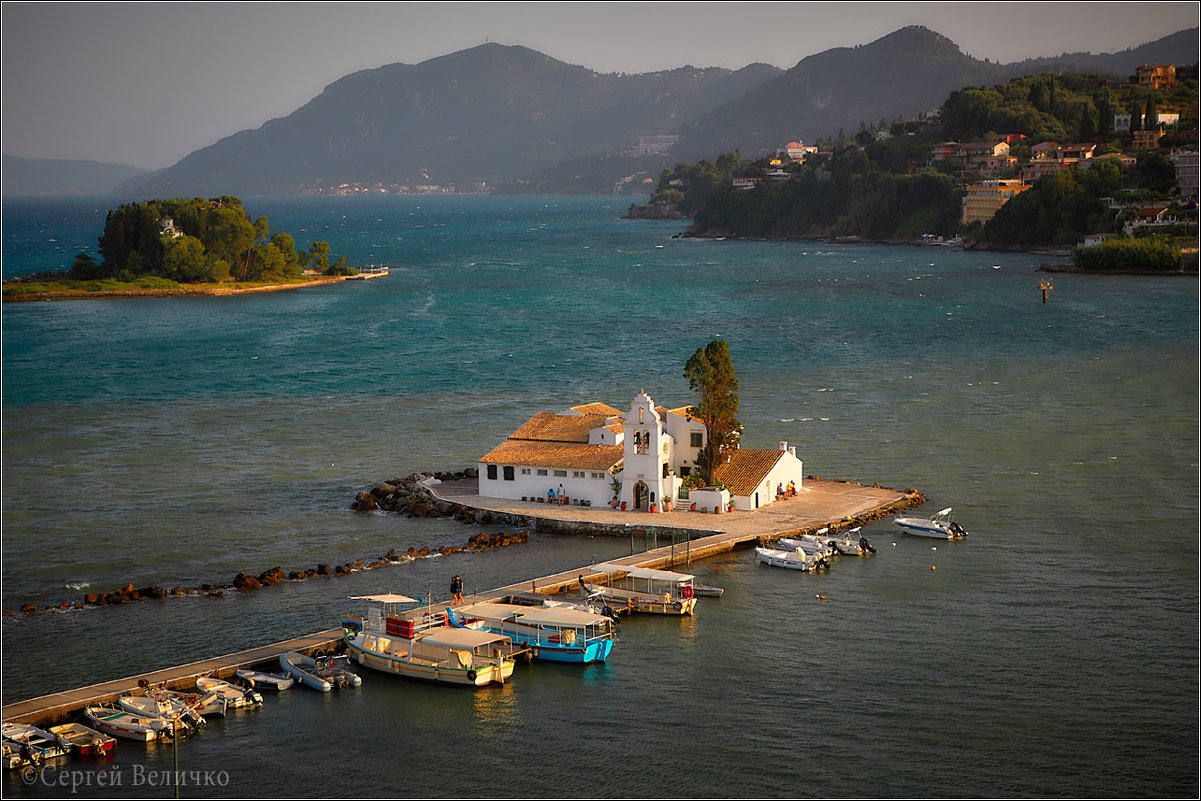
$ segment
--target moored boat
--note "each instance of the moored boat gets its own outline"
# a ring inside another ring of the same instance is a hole
[[[116,742],[114,737],[78,723],[68,723],[50,727],[49,732],[74,754],[84,758],[102,757],[112,753]]]
[[[288,673],[272,673],[247,669],[239,669],[234,672],[237,679],[253,688],[265,688],[280,691],[286,690],[293,686],[295,679]]]
[[[263,701],[262,696],[252,688],[241,688],[223,680],[212,677],[199,677],[196,681],[196,686],[202,693],[213,694],[223,699],[228,709],[234,709],[261,705]]]
[[[313,657],[297,652],[288,652],[280,656],[280,666],[297,681],[304,685],[322,692],[328,692],[336,688],[361,685],[361,677],[348,669],[337,664],[338,658],[329,656]]]
[[[169,722],[178,721],[182,726],[197,728],[204,726],[206,722],[199,712],[188,707],[180,701],[169,697],[162,690],[156,691],[147,689],[148,695],[138,696],[121,696],[118,700],[118,705],[131,714],[148,718],[162,718]]]
[[[476,603],[458,610],[446,609],[452,627],[486,629],[494,633],[508,636],[515,643],[528,646],[534,657],[545,660],[585,664],[605,661],[611,650],[615,639],[612,620],[603,615],[568,606],[533,607],[498,603]]]
[[[172,729],[172,723],[164,718],[138,716],[112,705],[96,705],[85,707],[84,712],[86,718],[100,731],[119,737],[147,742],[162,736],[170,736]]]
[[[481,686],[495,682],[502,683],[511,676],[515,665],[514,654],[525,648],[516,647],[510,637],[484,629],[455,628],[445,624],[445,615],[428,613],[417,619],[401,618],[400,606],[420,602],[416,599],[394,594],[353,597],[369,603],[366,617],[343,616],[344,639],[350,658],[361,665],[382,672],[405,677],[458,685]]]
[[[607,578],[604,584],[586,582],[581,575],[578,580],[581,588],[590,594],[599,594],[615,606],[634,612],[674,615],[694,615],[696,599],[692,575],[654,569],[626,566],[613,563],[603,563],[592,567],[593,571],[606,574]]]
[[[825,560],[808,553],[801,549],[787,550],[762,547],[755,547],[757,562],[768,565],[809,572],[817,570],[825,564]]]
[[[4,722],[1,730],[3,739],[14,744],[25,761],[36,763],[66,755],[70,746],[65,746],[52,734],[32,725],[12,722]]]
[[[835,554],[836,550],[827,537],[828,529],[823,528],[814,534],[804,534],[794,538],[784,537],[778,539],[779,550],[791,551],[800,550],[816,558],[827,558]]]
[[[905,516],[894,518],[893,522],[902,528],[905,532],[915,536],[949,540],[962,538],[968,536],[968,532],[959,524],[951,518],[952,507],[946,507],[928,518],[912,516]]]

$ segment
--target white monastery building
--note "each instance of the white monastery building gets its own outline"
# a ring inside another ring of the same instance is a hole
[[[607,505],[629,511],[659,511],[691,509],[713,513],[718,508],[755,509],[777,500],[778,489],[801,491],[803,463],[784,441],[777,450],[738,448],[713,473],[719,487],[686,489],[684,480],[695,468],[697,456],[707,440],[707,431],[700,422],[687,416],[687,407],[668,409],[656,405],[644,390],[635,396],[626,413],[604,403],[588,403],[560,412],[540,411],[478,462],[480,497],[593,506]]]

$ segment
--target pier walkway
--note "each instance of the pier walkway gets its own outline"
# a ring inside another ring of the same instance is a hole
[[[876,519],[922,501],[919,493],[843,482],[806,479],[798,495],[754,511],[737,511],[719,514],[684,511],[660,513],[628,512],[592,507],[558,506],[477,496],[476,480],[434,484],[430,490],[442,500],[479,510],[486,510],[541,530],[600,530],[612,535],[639,535],[650,532],[671,540],[671,544],[606,561],[626,566],[667,569],[753,543],[830,526],[846,527]],[[264,665],[278,671],[278,656],[289,651],[310,652],[335,648],[341,641],[342,629],[336,628],[252,649],[18,702],[3,707],[3,720],[46,726],[65,720],[85,706],[113,702],[120,696],[137,692],[140,680],[173,688],[191,689],[197,677],[208,675],[229,678],[237,669]],[[580,577],[590,582],[608,577],[585,566],[473,594],[472,601],[498,600],[517,593],[553,594],[575,588]]]

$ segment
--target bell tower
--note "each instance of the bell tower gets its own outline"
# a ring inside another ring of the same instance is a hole
[[[622,417],[624,444],[621,499],[629,509],[647,511],[654,503],[662,507],[663,422],[655,409],[653,400],[642,390],[633,400],[629,410]]]

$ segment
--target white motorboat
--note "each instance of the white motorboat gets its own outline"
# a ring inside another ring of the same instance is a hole
[[[515,647],[510,637],[481,628],[456,628],[446,625],[446,614],[429,611],[416,618],[402,617],[401,606],[420,602],[416,599],[394,593],[368,596],[356,596],[352,599],[368,601],[369,606],[365,617],[343,615],[344,640],[350,657],[359,664],[385,673],[436,682],[477,687],[495,682],[504,684],[515,668],[514,652],[525,649]],[[532,612],[539,607],[528,607]]]
[[[295,679],[288,673],[272,673],[247,669],[239,669],[234,672],[237,679],[253,688],[265,688],[280,691],[286,690],[293,686]]]
[[[826,564],[824,558],[814,556],[801,549],[787,550],[762,547],[755,547],[755,551],[758,562],[775,567],[780,567],[808,572],[814,571]]]
[[[823,528],[814,534],[806,534],[793,538],[784,537],[778,540],[779,550],[794,551],[799,549],[816,558],[826,558],[832,556],[837,552],[833,545],[829,542],[828,529]]]
[[[931,538],[950,540],[966,537],[968,533],[962,526],[951,519],[952,507],[946,507],[928,518],[912,516],[906,516],[894,518],[894,522],[906,532],[912,535]]]
[[[860,527],[856,527],[841,535],[837,534],[828,535],[828,543],[840,555],[863,556],[876,551],[866,538],[860,534]]]
[[[139,716],[110,705],[97,705],[84,708],[85,717],[100,731],[119,737],[147,742],[162,736],[170,737],[172,730],[172,723],[164,718]]]
[[[216,695],[224,700],[228,709],[234,709],[261,705],[263,701],[262,696],[252,688],[241,688],[223,680],[212,677],[201,677],[196,680],[196,687],[203,693]]]
[[[627,566],[614,563],[603,563],[592,566],[590,570],[608,575],[605,584],[594,584],[586,582],[581,575],[578,579],[581,589],[590,594],[595,594],[607,599],[615,609],[635,612],[674,615],[694,615],[696,600],[693,576],[669,571]]]
[[[67,723],[51,727],[49,731],[66,747],[83,758],[99,757],[111,754],[115,746],[115,739],[111,736],[100,732],[78,723]]]
[[[173,704],[182,705],[203,716],[212,715],[226,715],[228,705],[224,696],[214,692],[202,693],[192,693],[170,690],[164,690],[159,693]]]
[[[185,704],[182,700],[173,698],[162,689],[146,688],[147,695],[139,696],[122,696],[117,700],[120,707],[131,714],[148,718],[162,718],[168,721],[178,720],[183,725],[198,728],[207,724],[201,713]]]
[[[325,656],[319,657],[310,657],[298,652],[288,652],[280,656],[281,667],[300,683],[322,692],[328,692],[336,688],[361,685],[361,678],[347,668],[336,664],[336,657]]]
[[[39,763],[45,760],[66,755],[70,750],[69,746],[65,746],[52,734],[32,725],[10,722],[4,722],[2,728],[3,739],[13,744],[26,762]]]

